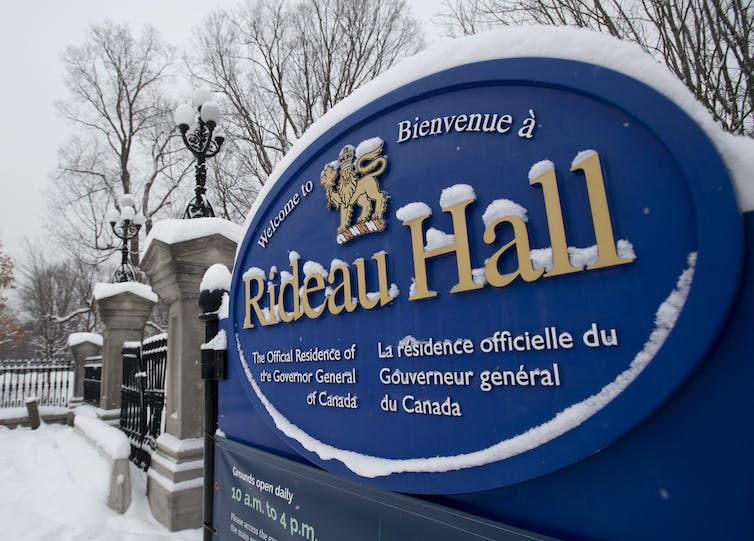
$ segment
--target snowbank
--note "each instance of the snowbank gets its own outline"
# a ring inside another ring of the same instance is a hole
[[[118,429],[109,425],[98,419],[92,417],[77,415],[74,422],[75,427],[79,429],[85,436],[94,442],[106,453],[114,458],[128,458],[130,453],[130,444],[125,434]]]
[[[84,438],[71,427],[59,425],[43,425],[35,432],[27,428],[9,429],[0,426],[0,463],[13,466],[0,468],[0,520],[3,525],[2,538],[28,541],[53,539],[57,541],[124,541],[145,540],[199,541],[202,537],[201,529],[170,532],[152,517],[146,494],[146,475],[131,465],[132,504],[123,516],[106,507],[109,464]]]
[[[108,425],[104,421],[85,415],[80,416],[76,415],[74,422],[74,428],[107,460],[108,468],[101,477],[109,479],[107,487],[107,506],[121,514],[127,511],[131,503],[131,486],[129,461],[130,449],[130,444],[125,434],[118,429]]]

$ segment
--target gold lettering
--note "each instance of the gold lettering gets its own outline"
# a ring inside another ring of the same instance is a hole
[[[365,262],[363,258],[358,259],[354,262],[357,272],[358,297],[360,305],[366,310],[372,309],[378,305],[383,306],[393,301],[389,294],[389,290],[387,274],[386,253],[381,252],[372,256],[372,259],[377,262],[378,288],[378,297],[371,301],[368,296],[366,274]]]
[[[520,275],[523,280],[530,282],[537,280],[542,275],[543,269],[535,270],[532,265],[528,233],[525,222],[517,216],[507,216],[499,219],[490,224],[485,230],[483,237],[484,243],[491,244],[497,240],[495,229],[497,225],[506,222],[512,224],[514,235],[514,239],[503,246],[488,259],[485,265],[485,274],[488,282],[495,287],[503,287],[507,285]],[[506,251],[515,245],[518,262],[518,268],[513,272],[506,274],[499,274],[499,261]]]
[[[296,259],[291,262],[292,275],[292,279],[281,283],[278,299],[278,312],[281,320],[287,323],[299,319],[302,315],[299,293],[299,259]],[[286,289],[290,289],[293,301],[293,310],[290,314],[286,311],[284,302]]]
[[[325,289],[325,283],[324,278],[319,274],[315,273],[306,277],[304,281],[301,301],[303,305],[303,310],[307,317],[314,319],[318,318],[324,311],[327,304],[323,298],[323,303],[318,307],[315,308],[311,306],[308,295]],[[311,281],[317,282],[313,287],[309,285]]]
[[[599,155],[595,152],[587,158],[574,165],[571,169],[572,173],[579,170],[584,172],[587,184],[588,196],[595,233],[599,258],[597,262],[591,265],[587,266],[587,270],[602,268],[630,263],[634,260],[621,258],[617,254],[613,231]]]
[[[568,246],[565,233],[565,229],[556,176],[553,168],[549,168],[546,172],[530,181],[530,185],[538,184],[542,187],[551,246],[553,262],[553,268],[543,276],[548,277],[578,272],[582,269],[571,266],[568,254]]]
[[[277,270],[272,267],[267,284],[263,273],[244,277],[245,295],[245,310],[244,329],[254,328],[254,316],[262,326],[292,322],[305,315],[314,320],[327,311],[335,315],[356,310],[359,305],[368,310],[391,303],[386,252],[381,252],[371,257],[376,263],[378,291],[373,293],[368,292],[367,265],[362,257],[355,261],[358,303],[354,296],[350,266],[342,262],[333,267],[327,277],[315,273],[305,277],[300,287],[300,259],[291,260],[291,278],[281,282],[278,293],[273,280]],[[526,221],[515,215],[501,217],[485,228],[482,240],[490,246],[500,240],[496,230],[502,223],[510,224],[514,238],[498,249],[485,263],[484,271],[487,282],[494,287],[505,287],[519,277],[526,282],[581,271],[570,263],[563,213],[556,174],[552,167],[530,181],[531,186],[538,185],[542,189],[552,253],[553,267],[549,272],[534,269],[531,259],[531,246]],[[408,301],[414,301],[434,297],[439,294],[430,288],[428,277],[428,260],[448,254],[455,255],[458,282],[450,290],[451,294],[484,288],[473,280],[466,208],[475,201],[474,197],[441,209],[451,215],[453,243],[432,249],[425,249],[424,223],[431,214],[421,215],[402,223],[409,228],[415,278],[414,291]],[[571,172],[582,171],[585,177],[599,260],[585,268],[591,270],[625,264],[634,261],[618,256],[599,155],[595,151],[571,167]],[[515,247],[517,265],[514,271],[502,274],[503,258]],[[325,290],[328,284],[332,289],[331,295],[324,297],[321,306],[312,306],[310,296]],[[271,310],[260,306],[261,299],[265,296],[265,286]],[[285,307],[286,297],[292,297],[292,311],[288,312]]]
[[[345,309],[348,312],[353,312],[357,306],[353,303],[351,281],[349,266],[342,264],[333,268],[329,275],[328,280],[331,285],[335,284],[336,280],[336,273],[340,273],[342,278],[341,283],[334,287],[332,293],[327,302],[329,312],[336,316]],[[338,295],[342,290],[343,304],[337,305],[337,299]]]
[[[246,313],[243,328],[245,329],[254,327],[252,320],[252,315],[251,310],[253,308],[259,322],[264,326],[273,324],[265,318],[262,309],[258,304],[264,293],[264,280],[262,276],[254,275],[243,277],[245,288],[245,297]],[[257,282],[257,292],[255,297],[251,299],[251,281]]]
[[[458,283],[450,290],[451,294],[483,288],[483,284],[478,284],[473,281],[471,261],[465,208],[475,200],[470,199],[442,209],[451,215],[452,219],[455,242],[449,245],[431,250],[424,250],[424,237],[422,224],[429,215],[421,216],[404,223],[411,231],[412,248],[415,274],[415,292],[408,300],[413,301],[436,296],[437,292],[429,289],[428,285],[426,264],[428,259],[450,253],[455,253],[458,277]]]
[[[267,292],[268,290],[270,316],[267,324],[278,324],[280,321],[276,312],[278,309],[276,302],[276,288],[273,281],[275,273],[275,269],[271,269],[269,273],[269,280],[267,286]]]

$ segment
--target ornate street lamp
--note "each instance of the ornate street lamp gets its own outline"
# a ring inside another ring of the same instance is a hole
[[[196,181],[195,196],[189,203],[184,214],[184,218],[214,217],[215,215],[211,205],[205,195],[206,171],[205,161],[218,153],[224,141],[224,137],[215,131],[220,117],[220,107],[212,100],[212,95],[208,90],[200,89],[195,91],[192,97],[192,105],[182,104],[177,107],[174,113],[175,122],[181,133],[184,144],[192,153],[196,159],[195,174]]]
[[[136,212],[134,207],[136,202],[131,194],[124,194],[120,200],[120,211],[114,208],[110,209],[106,215],[106,220],[109,222],[115,236],[122,240],[121,253],[121,264],[116,270],[113,277],[113,282],[121,282],[136,281],[136,274],[135,270],[128,260],[129,251],[128,246],[128,242],[137,236],[141,228],[145,222],[145,218],[141,212]]]

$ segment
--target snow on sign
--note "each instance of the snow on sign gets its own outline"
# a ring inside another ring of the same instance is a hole
[[[741,254],[741,220],[727,171],[704,132],[670,100],[634,78],[586,63],[552,58],[517,58],[472,63],[445,70],[376,96],[326,129],[289,163],[255,208],[236,259],[227,324],[231,377],[239,395],[221,403],[221,427],[230,438],[255,443],[254,423],[223,423],[223,415],[259,417],[297,453],[335,474],[388,489],[412,493],[453,493],[477,491],[530,479],[590,456],[650,416],[683,384],[718,335],[737,288]]]

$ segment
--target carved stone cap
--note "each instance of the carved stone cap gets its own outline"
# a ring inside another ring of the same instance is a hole
[[[78,361],[82,361],[89,357],[91,357],[100,354],[102,350],[102,342],[97,343],[85,340],[72,343],[69,342],[69,347],[75,360]]]
[[[221,263],[231,267],[235,257],[236,243],[220,233],[175,243],[168,243],[152,239],[141,261],[141,269],[148,276],[153,287],[161,299],[169,304],[179,300],[197,299],[199,295],[199,287],[206,270],[215,263]]]
[[[117,329],[135,329],[142,330],[155,305],[156,301],[128,291],[101,298],[95,298],[95,306],[98,315],[106,328],[110,330]]]

